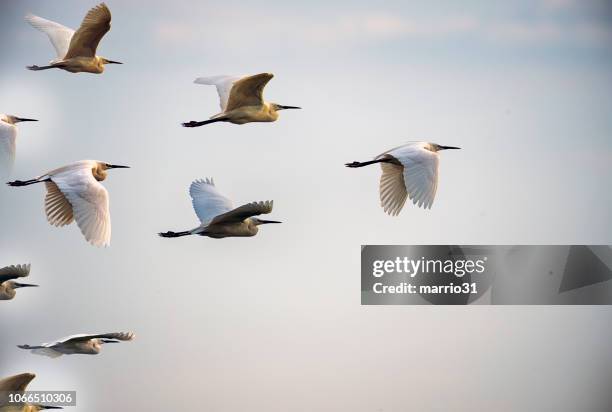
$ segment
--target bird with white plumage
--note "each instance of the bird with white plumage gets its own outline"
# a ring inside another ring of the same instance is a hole
[[[60,227],[70,224],[75,220],[86,240],[96,246],[110,246],[111,234],[111,223],[108,191],[100,182],[107,178],[107,170],[119,168],[129,168],[129,166],[115,165],[94,160],[83,160],[64,166],[32,179],[24,181],[19,180],[7,183],[11,187],[21,187],[39,183],[45,183],[47,192],[45,198],[45,210],[48,222],[53,226]]]
[[[355,161],[344,165],[351,168],[358,168],[378,163],[382,166],[382,174],[380,180],[379,192],[381,205],[386,213],[394,216],[399,214],[408,198],[418,207],[431,208],[437,191],[439,168],[439,151],[451,149],[461,149],[458,147],[441,145],[428,142],[411,142],[380,154],[374,160],[362,162]]]
[[[122,341],[132,341],[136,335],[132,332],[111,332],[113,333],[91,334],[77,334],[62,338],[56,341],[35,346],[27,345],[18,345],[19,348],[29,350],[34,354],[55,358],[65,355],[79,354],[96,355],[100,353],[102,349],[102,345],[112,343],[118,343]]]
[[[0,178],[7,178],[11,173],[15,162],[18,131],[16,124],[22,122],[33,122],[39,120],[28,118],[24,118],[13,115],[5,114],[0,113]]]

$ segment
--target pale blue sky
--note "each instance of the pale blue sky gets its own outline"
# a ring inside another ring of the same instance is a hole
[[[102,41],[99,54],[126,64],[111,67],[101,76],[54,71],[30,72],[23,66],[46,63],[54,55],[47,38],[22,21],[27,11],[75,28],[95,1],[0,1],[1,46],[0,111],[41,120],[20,126],[15,179],[29,178],[72,161],[91,158],[134,167],[112,172],[105,184],[110,193],[113,233],[111,248],[99,250],[86,244],[75,227],[56,229],[45,223],[42,186],[19,189],[0,187],[0,265],[32,262],[31,280],[42,287],[23,291],[0,312],[0,376],[31,370],[39,375],[32,389],[77,389],[79,410],[173,410],[178,402],[213,411],[336,411],[475,410],[594,410],[608,404],[611,363],[610,308],[490,307],[466,308],[360,307],[360,244],[611,244],[612,211],[612,38],[611,9],[605,2],[561,0],[510,2],[294,2],[109,1],[114,27]],[[395,219],[384,214],[378,202],[378,168],[347,170],[345,161],[365,160],[409,140],[427,140],[464,149],[442,154],[439,189],[433,208],[426,211],[408,206]],[[238,202],[275,199],[273,217],[286,223],[264,228],[255,239],[159,239],[155,232],[196,226],[187,190],[192,179],[213,176],[220,190]],[[269,100],[305,109],[283,112],[277,123],[243,125],[216,124],[198,129],[180,128],[181,121],[203,119],[219,110],[215,89],[191,83],[196,76],[255,72],[275,72],[265,94]],[[41,342],[73,333],[132,329],[139,335],[134,342],[110,347],[99,357],[38,358],[14,348],[15,344]]]

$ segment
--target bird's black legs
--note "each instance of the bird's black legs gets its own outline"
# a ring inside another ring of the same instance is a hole
[[[216,122],[225,121],[227,121],[227,119],[219,118],[215,118],[217,119],[213,119],[202,121],[193,121],[182,123],[183,128],[184,127],[197,127]]]
[[[34,184],[39,183],[46,181],[49,181],[50,179],[41,180],[35,179],[29,179],[31,180],[22,181],[18,180],[11,182],[7,182],[7,185],[15,187],[20,187]]]
[[[157,234],[161,237],[172,238],[190,235],[193,234],[189,231],[177,232],[167,231],[169,232],[164,232]]]
[[[392,161],[389,159],[384,158],[382,159],[378,159],[370,161],[363,162],[359,162],[355,161],[351,163],[346,163],[345,165],[346,167],[355,168],[362,167],[373,164],[378,163],[389,163]]]
[[[29,350],[36,349],[42,349],[46,347],[44,346],[32,346],[25,344],[23,345],[17,345],[18,348]]]
[[[27,69],[35,71],[45,70],[54,68],[59,67],[55,65],[41,66],[33,65],[31,66],[26,66]]]

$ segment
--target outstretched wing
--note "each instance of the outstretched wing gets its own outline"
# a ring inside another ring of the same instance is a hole
[[[64,343],[68,342],[72,342],[87,341],[93,339],[111,339],[123,341],[129,341],[135,339],[135,334],[132,332],[111,332],[113,333],[93,334],[85,334],[73,335],[62,339],[58,342]]]
[[[0,391],[25,391],[28,385],[37,375],[30,373],[22,373],[22,374],[11,376],[0,380]]]
[[[403,166],[393,163],[380,163],[382,170],[382,174],[380,180],[379,190],[381,205],[386,213],[393,216],[398,215],[404,205],[408,195],[404,181],[403,172]]]
[[[22,277],[26,277],[29,275],[31,266],[30,264],[21,264],[19,265],[13,265],[5,267],[0,269],[0,283],[10,280]]]
[[[12,125],[0,120],[0,177],[4,178],[9,176],[12,170],[15,161],[17,129],[16,127]]]
[[[263,73],[243,78],[235,82],[231,90],[228,101],[226,111],[230,111],[240,107],[259,105],[263,104],[263,90],[267,83],[273,78],[273,74],[269,73]]]
[[[109,246],[111,237],[111,223],[109,207],[109,198],[107,190],[93,176],[90,162],[78,162],[51,176],[52,181],[65,197],[72,207],[72,212],[79,227],[86,240],[96,246]],[[69,216],[65,212],[54,221],[66,221]]]
[[[45,210],[48,221],[51,225],[58,227],[64,226],[70,224],[74,220],[72,206],[60,190],[56,184],[51,181],[45,182],[47,192],[45,198]]]
[[[194,83],[198,84],[209,85],[215,85],[220,99],[220,105],[222,112],[226,109],[231,90],[235,82],[239,80],[245,76],[220,75],[218,76],[204,77],[200,77],[195,79]]]
[[[211,224],[226,223],[237,223],[254,216],[271,213],[273,206],[273,201],[262,201],[258,202],[254,202],[246,204],[216,217],[212,220]]]
[[[57,57],[54,61],[63,59],[67,54],[71,40],[75,32],[71,29],[58,23],[30,14],[25,17],[26,21],[35,28],[47,35],[56,51]]]
[[[216,187],[212,178],[207,178],[205,179],[199,179],[193,182],[190,187],[190,193],[194,210],[202,224],[207,224],[217,216],[229,211],[234,207],[231,200],[220,193]]]
[[[390,156],[403,166],[403,178],[407,194],[414,204],[420,207],[427,208],[431,208],[436,194],[438,182],[438,176],[439,158],[438,154],[424,148],[418,142],[408,144],[394,149],[380,156]]]
[[[66,59],[80,56],[87,57],[95,57],[98,45],[103,36],[110,30],[111,16],[110,10],[103,2],[89,11],[85,17],[79,28],[73,35],[67,52],[65,57]]]

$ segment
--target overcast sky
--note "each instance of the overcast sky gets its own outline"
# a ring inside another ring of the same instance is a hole
[[[14,179],[27,179],[78,159],[95,159],[133,167],[112,172],[104,184],[110,192],[113,235],[110,249],[88,246],[74,225],[59,230],[47,224],[43,209],[44,187],[0,188],[0,266],[32,262],[31,281],[41,288],[21,290],[13,302],[0,302],[0,376],[35,371],[32,390],[77,390],[77,411],[167,410],[256,411],[557,410],[601,410],[612,403],[611,309],[604,307],[360,307],[360,244],[610,244],[612,223],[612,13],[605,1],[550,0],[502,2],[310,1],[106,1],[113,14],[113,26],[97,53],[125,65],[109,65],[103,75],[26,71],[25,65],[44,64],[55,55],[47,38],[22,20],[27,11],[76,28],[95,0],[20,1],[0,0],[0,112],[41,120],[20,125]],[[412,139],[463,147],[441,154],[439,190],[431,211],[407,205],[398,217],[386,216],[378,204],[379,168],[346,169],[343,163],[367,159]],[[255,238],[218,240],[202,238],[160,239],[158,231],[191,229],[198,224],[187,193],[191,180],[213,176],[219,189],[238,203],[274,199],[272,218],[284,224],[264,226]],[[217,124],[195,129],[180,128],[180,122],[205,119],[219,110],[215,88],[192,84],[197,76],[265,72],[276,74],[264,92],[267,100],[304,109],[283,112],[275,124]],[[43,359],[16,348],[15,344],[35,344],[75,333],[134,330],[137,340],[107,347],[101,355]]]

